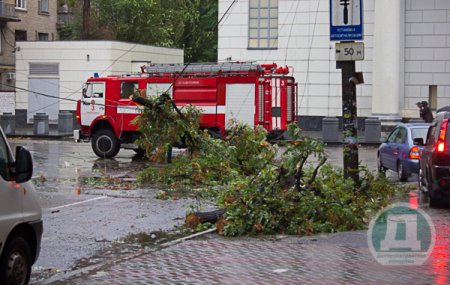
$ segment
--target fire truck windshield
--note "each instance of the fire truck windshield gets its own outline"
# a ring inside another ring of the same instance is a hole
[[[86,98],[103,98],[104,90],[104,83],[102,82],[96,82],[94,83],[89,83],[83,84],[83,97]]]

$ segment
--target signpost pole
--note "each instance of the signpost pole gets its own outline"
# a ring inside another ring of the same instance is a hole
[[[343,127],[343,145],[344,167],[344,177],[352,179],[359,186],[359,165],[358,150],[357,127],[357,113],[356,84],[363,83],[362,73],[355,73],[355,60],[364,60],[364,43],[353,41],[363,40],[363,0],[330,0],[330,41],[341,41],[336,44],[336,54],[337,68],[342,69],[342,105]]]
[[[342,70],[342,104],[343,126],[343,147],[344,169],[344,178],[352,178],[355,183],[359,185],[359,159],[358,150],[357,127],[357,110],[356,89],[355,66],[355,61],[341,61],[338,65]]]

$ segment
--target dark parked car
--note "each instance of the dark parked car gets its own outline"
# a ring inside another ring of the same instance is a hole
[[[421,138],[423,142],[426,137],[430,124],[422,123],[414,123],[412,124],[399,124],[390,134],[385,142],[381,144],[378,150],[378,155],[377,164],[379,172],[384,172],[388,169],[397,172],[400,181],[407,181],[408,177],[413,173],[419,173],[419,161],[420,151],[422,147],[414,144],[414,139]]]
[[[415,139],[415,142],[419,145],[423,145],[423,149],[421,153],[419,177],[419,187],[423,192],[428,192],[431,207],[442,205],[445,203],[450,203],[450,135],[448,131],[450,112],[441,112],[436,114],[436,118],[429,129],[426,140]]]

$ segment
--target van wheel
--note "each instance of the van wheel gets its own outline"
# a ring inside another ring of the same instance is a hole
[[[402,161],[398,161],[397,166],[397,173],[399,181],[403,182],[407,181],[408,177],[408,172],[407,174],[401,162]]]
[[[94,152],[98,157],[103,158],[111,158],[115,156],[119,152],[120,148],[120,143],[116,137],[113,131],[106,129],[97,131],[93,136],[92,143],[92,148]]]
[[[31,257],[30,248],[27,242],[24,238],[19,236],[14,238],[5,245],[4,253],[0,260],[0,284],[10,285],[21,284],[28,284],[30,277],[32,264]]]

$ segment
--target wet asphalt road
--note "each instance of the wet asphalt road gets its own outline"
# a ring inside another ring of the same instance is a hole
[[[104,187],[98,184],[81,186],[80,182],[83,178],[94,182],[97,177],[110,177],[132,181],[140,170],[144,169],[149,162],[136,158],[133,151],[122,150],[115,159],[100,159],[96,157],[87,143],[78,144],[68,141],[23,140],[11,139],[11,148],[21,144],[31,151],[34,162],[34,170],[33,179],[43,211],[44,231],[40,256],[33,269],[34,282],[48,276],[74,268],[77,261],[91,257],[98,250],[120,243],[131,234],[173,230],[177,226],[183,224],[185,214],[194,201],[186,199],[172,200],[160,200],[154,198],[159,189],[153,188],[144,189],[134,188],[132,184],[126,183],[118,187]]]
[[[32,153],[34,161],[34,180],[40,203],[43,209],[44,233],[40,257],[34,267],[32,283],[39,284],[39,281],[57,273],[75,269],[83,266],[83,260],[88,261],[99,250],[111,248],[116,244],[123,243],[129,234],[146,233],[172,230],[177,226],[183,224],[185,214],[196,202],[190,199],[168,200],[154,199],[158,189],[154,188],[140,189],[126,183],[118,187],[105,187],[94,183],[96,178],[105,176],[132,182],[138,172],[148,166],[148,162],[135,157],[135,153],[130,150],[121,150],[115,159],[100,159],[95,156],[89,143],[75,143],[71,141],[27,140],[12,139],[12,148],[19,144],[27,147]],[[359,160],[371,170],[376,170],[376,147],[372,146],[360,147]],[[327,147],[328,161],[337,166],[342,166],[342,147]],[[80,180],[87,180],[94,182],[91,186],[81,185]],[[395,175],[391,174],[391,181],[396,181]],[[415,176],[409,179],[414,184]]]

